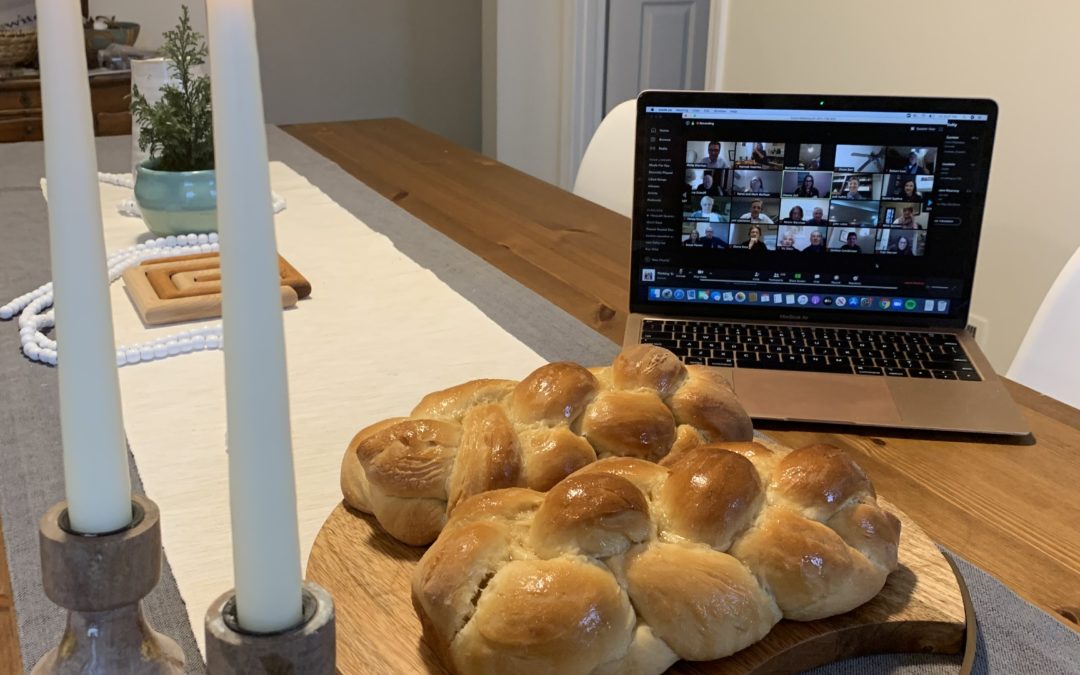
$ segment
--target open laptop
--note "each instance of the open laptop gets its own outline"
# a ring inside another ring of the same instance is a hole
[[[753,418],[1018,435],[1029,429],[995,372],[966,330],[997,114],[994,101],[963,99],[734,94],[701,92],[645,91],[638,99],[631,274],[631,312],[624,342],[657,344],[676,352],[686,363],[714,366],[729,378],[743,405]]]

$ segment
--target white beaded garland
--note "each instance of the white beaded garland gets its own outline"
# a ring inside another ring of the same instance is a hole
[[[19,335],[22,351],[30,360],[54,365],[58,363],[57,343],[42,332],[55,325],[55,313],[50,308],[54,300],[51,281],[0,306],[0,320],[10,320],[18,316]],[[125,270],[145,260],[197,253],[213,253],[219,250],[217,233],[190,234],[154,238],[107,255],[106,264],[110,284],[120,278]],[[116,350],[116,362],[118,367],[156,360],[206,349],[220,349],[223,343],[221,325],[207,325],[174,334],[160,337],[140,345],[118,346]],[[106,182],[123,183],[102,179]]]

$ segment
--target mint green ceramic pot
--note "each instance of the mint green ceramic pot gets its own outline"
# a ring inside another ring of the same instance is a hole
[[[153,160],[148,160],[138,166],[134,191],[136,200],[148,229],[158,236],[164,236],[189,233],[208,233],[217,231],[217,213],[216,206],[217,190],[214,170],[179,172],[158,171],[153,168]]]

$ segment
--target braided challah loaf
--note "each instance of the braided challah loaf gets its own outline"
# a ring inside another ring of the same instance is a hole
[[[607,456],[631,457],[655,461],[707,442],[751,440],[752,424],[725,380],[707,367],[683,365],[672,353],[654,346],[642,345],[623,349],[610,367],[590,369],[571,363],[551,363],[536,370],[520,382],[505,380],[477,380],[426,396],[407,418],[391,418],[363,429],[352,439],[342,463],[341,484],[347,504],[372,514],[391,535],[407,544],[424,545],[434,540],[457,505],[470,496],[499,488],[522,487],[544,492],[576,470]]]
[[[458,505],[442,533],[421,559],[413,577],[413,601],[424,626],[426,638],[453,672],[463,675],[513,674],[648,675],[661,673],[679,659],[702,661],[725,657],[763,638],[781,618],[808,621],[849,611],[876,596],[897,564],[900,521],[877,506],[874,490],[862,469],[842,451],[822,445],[792,451],[750,443],[720,443],[691,448],[657,464],[631,458],[606,458],[582,468],[544,494],[523,488],[501,489],[473,497]]]

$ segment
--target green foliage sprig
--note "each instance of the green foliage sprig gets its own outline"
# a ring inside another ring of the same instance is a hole
[[[149,152],[156,169],[164,171],[189,171],[213,169],[214,165],[210,78],[206,75],[196,75],[193,69],[204,64],[208,55],[208,49],[202,36],[191,28],[188,9],[185,4],[177,27],[164,33],[165,42],[162,52],[178,85],[168,84],[161,88],[162,97],[152,105],[136,87],[132,90],[131,112],[140,129],[140,149]]]

